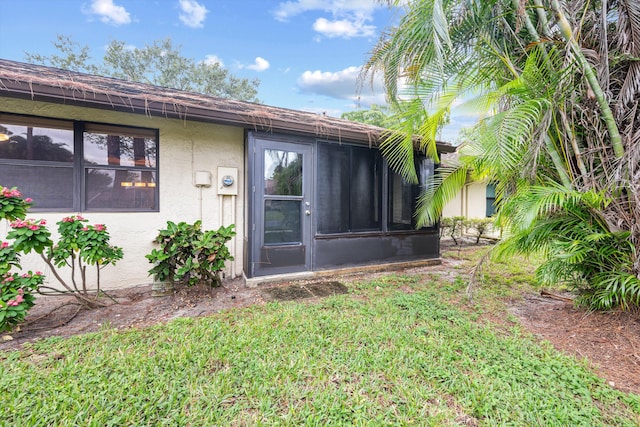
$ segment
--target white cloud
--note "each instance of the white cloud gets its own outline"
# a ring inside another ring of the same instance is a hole
[[[131,17],[124,7],[114,4],[113,0],[93,0],[87,9],[83,9],[83,13],[91,15],[98,15],[101,21],[105,23],[118,26],[119,25],[128,24],[132,22]]]
[[[374,80],[373,87],[367,81],[358,93],[358,79],[360,72],[360,68],[353,66],[337,72],[315,71],[306,71],[297,79],[297,85],[300,91],[324,96],[332,98],[351,101],[357,106],[368,108],[373,104],[382,105],[386,105],[383,84],[379,79]]]
[[[261,57],[256,57],[254,63],[246,66],[241,66],[241,68],[245,68],[256,71],[261,72],[266,70],[270,67],[270,63],[265,59]]]
[[[273,13],[276,19],[280,21],[286,21],[292,17],[306,12],[319,10],[325,12],[330,13],[334,16],[339,16],[349,14],[357,16],[371,16],[375,9],[382,6],[371,0],[293,0],[280,3],[277,8]]]
[[[367,37],[375,35],[375,27],[370,25],[366,25],[364,21],[352,21],[344,19],[331,21],[324,18],[319,18],[313,25],[313,29],[317,32],[331,38],[336,37],[350,38],[355,37]]]
[[[323,17],[318,18],[313,25],[313,29],[322,35],[329,37],[342,37],[346,38],[357,37],[369,37],[375,34],[375,27],[366,23],[373,21],[373,11],[383,5],[371,0],[294,0],[280,3],[272,15],[278,20],[284,22],[295,16],[307,12],[318,11],[330,14],[331,18]]]
[[[208,12],[209,12],[204,5],[200,4],[194,0],[179,0],[179,5],[181,12],[178,18],[187,26],[193,28],[202,28]]]
[[[217,64],[221,67],[225,67],[223,62],[220,58],[215,55],[209,54],[211,55],[206,55],[204,60],[202,61],[207,65],[213,65]]]

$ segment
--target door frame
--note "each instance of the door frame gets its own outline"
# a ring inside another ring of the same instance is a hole
[[[314,171],[314,144],[308,141],[304,141],[290,137],[269,135],[250,132],[248,138],[248,147],[249,185],[250,201],[248,209],[249,224],[248,255],[248,276],[251,277],[312,271],[313,221],[314,187],[313,183]],[[275,196],[265,195],[264,186],[265,150],[270,149],[302,153],[302,196]],[[265,220],[264,216],[265,200],[301,200],[300,212],[301,240],[300,244],[290,243],[280,245],[276,244],[264,244]],[[286,256],[286,251],[303,252],[304,262],[299,264],[291,265],[271,265],[263,261],[265,250],[281,252]]]

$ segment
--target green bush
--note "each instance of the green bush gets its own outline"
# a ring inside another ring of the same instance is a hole
[[[114,264],[123,256],[122,249],[110,245],[108,233],[104,224],[85,225],[86,220],[79,216],[64,218],[58,225],[59,240],[55,244],[51,239],[51,232],[47,229],[45,220],[25,219],[32,202],[31,198],[24,198],[17,188],[0,187],[0,220],[9,221],[10,229],[6,237],[13,242],[0,241],[0,331],[10,331],[24,320],[28,311],[34,304],[34,293],[43,293],[43,289],[48,289],[50,293],[71,293],[81,304],[89,306],[100,305],[95,297],[89,294],[86,270],[88,265],[94,265],[96,269],[96,296],[100,290],[100,270],[107,265]],[[40,271],[21,273],[20,254],[38,253],[50,268],[52,273],[65,290],[44,286],[44,276]],[[57,269],[66,267],[71,269],[71,281],[63,279]]]
[[[449,236],[457,246],[459,244],[458,239],[459,238],[466,234],[473,236],[476,238],[475,244],[479,244],[481,238],[487,236],[487,234],[493,230],[494,223],[494,219],[490,218],[472,218],[468,219],[463,216],[457,216],[453,217],[445,217],[440,220],[440,237]]]
[[[578,294],[577,303],[590,309],[607,310],[617,308],[628,309],[640,307],[640,275],[638,271],[638,255],[629,230],[620,230],[606,218],[607,208],[614,201],[603,192],[581,192],[560,187],[534,187],[513,196],[502,207],[501,213],[511,230],[511,235],[496,247],[495,257],[507,257],[517,254],[542,254],[544,260],[536,272],[536,278],[541,284],[552,287],[566,286]],[[506,218],[518,218],[520,223],[508,222]]]
[[[488,232],[491,232],[493,228],[493,224],[494,220],[491,218],[472,218],[464,220],[463,225],[467,233],[477,238],[476,239],[475,244],[479,244],[481,238],[486,236]]]
[[[464,225],[465,217],[463,216],[456,216],[454,217],[447,217],[441,218],[440,223],[440,237],[447,236],[448,235],[453,240],[456,245],[458,245],[458,238],[462,237]]]
[[[160,230],[154,241],[160,244],[160,249],[153,249],[146,257],[154,266],[148,271],[158,281],[171,281],[191,285],[205,283],[212,285],[220,285],[220,272],[224,269],[226,261],[234,259],[227,247],[226,243],[236,234],[233,224],[227,227],[222,226],[218,230],[202,231],[200,220],[191,225],[185,222],[175,223],[168,220],[166,229]]]

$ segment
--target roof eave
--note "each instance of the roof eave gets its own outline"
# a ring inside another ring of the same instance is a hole
[[[186,105],[183,103],[162,101],[127,95],[112,94],[95,91],[80,90],[72,87],[48,85],[35,82],[11,79],[1,79],[0,92],[5,96],[45,102],[110,110],[151,116],[190,120],[240,127],[250,130],[269,132],[281,132],[302,134],[316,137],[334,139],[343,142],[366,142],[370,145],[378,145],[384,129],[374,129],[365,131],[332,126],[331,119],[319,115],[314,123],[286,120],[271,116],[213,109],[209,106]],[[448,153],[456,150],[450,144],[438,143],[438,152]]]

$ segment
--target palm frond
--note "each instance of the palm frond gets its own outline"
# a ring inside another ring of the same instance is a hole
[[[416,210],[416,220],[418,228],[432,225],[436,223],[440,218],[445,205],[457,195],[467,182],[468,167],[462,163],[454,166],[442,166],[436,170],[438,171],[425,186],[425,191],[419,196],[418,203]]]

